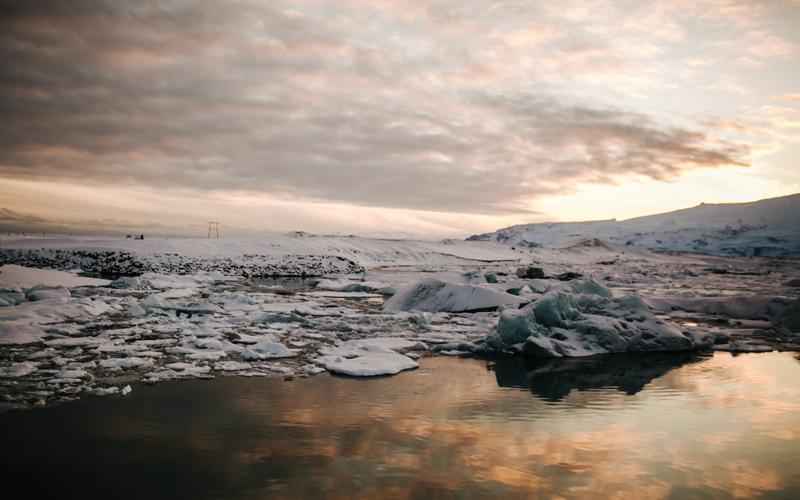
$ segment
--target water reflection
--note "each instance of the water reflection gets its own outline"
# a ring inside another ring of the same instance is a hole
[[[471,360],[437,359],[423,361],[421,369],[391,378],[364,381],[323,376],[290,382],[235,377],[137,387],[129,398],[93,399],[38,411],[0,415],[0,448],[7,492],[20,485],[30,497],[135,498],[517,498],[663,498],[800,497],[800,478],[795,464],[800,453],[800,365],[790,353],[732,357],[724,353],[708,359],[651,359],[644,364],[615,360],[516,367]]]
[[[672,370],[688,363],[699,362],[709,357],[694,353],[651,353],[647,354],[624,354],[578,358],[541,360],[515,357],[498,359],[492,364],[499,387],[511,387],[529,389],[534,394],[548,401],[556,402],[562,400],[574,390],[581,391],[596,389],[613,388],[630,395],[640,392],[647,384]]]

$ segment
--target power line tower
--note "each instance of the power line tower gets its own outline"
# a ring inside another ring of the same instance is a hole
[[[220,223],[216,221],[209,221],[208,224],[208,239],[212,239],[212,234],[214,235],[215,239],[219,239],[220,238],[220,234],[219,230],[220,226]]]

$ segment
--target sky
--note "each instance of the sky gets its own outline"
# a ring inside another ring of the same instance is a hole
[[[0,1],[0,117],[0,227],[102,231],[124,230],[203,235],[208,220],[218,220],[227,232],[300,231],[377,235],[458,236],[526,222],[628,218],[712,202],[746,202],[800,191],[800,1],[673,0],[666,2],[615,1],[449,0],[171,0],[126,2],[91,0]]]

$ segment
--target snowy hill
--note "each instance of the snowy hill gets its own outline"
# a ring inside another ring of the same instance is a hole
[[[760,255],[777,256],[800,255],[800,194],[745,203],[725,204],[701,204],[695,207],[659,214],[620,221],[614,220],[516,225],[493,232],[468,237],[469,241],[493,241],[516,247],[548,247],[561,248],[571,246],[588,239],[601,239],[618,246],[639,247],[662,251],[681,251],[720,255]]]

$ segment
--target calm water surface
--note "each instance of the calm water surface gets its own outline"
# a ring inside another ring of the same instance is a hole
[[[513,360],[491,364],[481,360],[424,359],[421,369],[391,378],[360,380],[323,376],[290,382],[255,378],[226,377],[210,381],[188,381],[137,387],[128,398],[91,398],[53,408],[0,415],[0,454],[3,458],[3,491],[9,492],[19,485],[27,498],[166,498],[219,499],[484,498],[800,498],[800,362],[790,353],[731,356],[722,352],[712,357],[612,357],[531,365]]]

